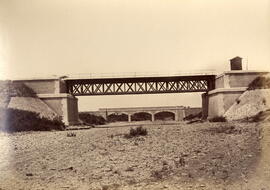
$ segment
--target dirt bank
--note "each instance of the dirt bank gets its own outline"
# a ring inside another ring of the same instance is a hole
[[[258,89],[254,90],[248,90],[243,93],[235,102],[226,112],[224,115],[228,120],[237,120],[249,118],[256,115],[257,114],[262,111],[266,111],[266,110],[270,109],[270,89]]]

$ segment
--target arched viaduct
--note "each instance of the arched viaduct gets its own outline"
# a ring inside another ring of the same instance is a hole
[[[249,83],[257,77],[269,73],[265,71],[245,71],[240,68],[235,69],[235,65],[239,67],[239,56],[231,60],[231,71],[227,71],[220,74],[215,74],[211,73],[182,75],[160,76],[115,76],[111,77],[105,76],[70,77],[48,78],[29,79],[19,80],[13,80],[14,83],[23,83],[36,92],[38,97],[43,101],[60,116],[62,116],[64,122],[68,125],[78,124],[78,105],[76,96],[116,95],[129,94],[147,94],[170,93],[203,92],[202,97],[202,112],[204,118],[223,115],[235,101],[247,88]],[[180,119],[179,115],[174,110],[176,119]],[[147,110],[153,115],[154,111]]]
[[[146,113],[150,115],[151,117],[151,121],[153,121],[157,120],[157,118],[158,114],[163,113],[170,113],[174,120],[177,121],[181,121],[186,115],[186,109],[193,110],[194,113],[197,113],[201,111],[201,108],[186,108],[182,106],[164,106],[160,107],[140,107],[120,108],[103,108],[99,109],[98,113],[105,118],[112,114],[124,114],[128,116],[128,121],[132,121],[132,116],[137,113]]]

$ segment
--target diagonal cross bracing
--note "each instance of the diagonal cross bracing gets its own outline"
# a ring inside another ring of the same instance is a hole
[[[200,76],[196,75],[197,76],[160,77],[131,78],[107,78],[101,79],[65,79],[67,87],[67,92],[76,96],[82,96],[89,95],[87,96],[98,95],[110,95],[133,94],[146,94],[169,93],[173,93],[196,92],[203,92],[211,90],[215,88],[215,75],[204,75]]]

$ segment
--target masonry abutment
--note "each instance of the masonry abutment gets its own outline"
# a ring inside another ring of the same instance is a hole
[[[78,105],[77,103],[78,99],[72,95],[67,93],[66,92],[65,81],[62,81],[61,78],[44,78],[42,79],[35,79],[15,80],[12,82],[17,83],[22,83],[31,89],[37,94],[37,98],[41,100],[46,104],[55,112],[62,118],[63,122],[67,125],[74,125],[79,123],[78,114]]]
[[[242,58],[236,57],[230,60],[231,66],[231,71],[226,71],[219,75],[215,77],[215,88],[207,93],[202,94],[202,100],[203,118],[211,118],[219,116],[223,116],[226,112],[234,103],[240,96],[243,93],[247,90],[249,84],[255,79],[260,76],[265,75],[269,73],[268,71],[260,71],[242,70],[242,61],[241,63]]]

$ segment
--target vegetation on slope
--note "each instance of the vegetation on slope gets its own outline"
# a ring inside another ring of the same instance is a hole
[[[210,117],[209,122],[226,122],[227,121],[225,117],[221,116],[217,116],[215,117],[211,118]]]
[[[248,90],[263,89],[269,89],[270,87],[270,77],[262,76],[260,76],[256,78],[248,85]]]
[[[183,120],[187,120],[200,119],[202,118],[202,112],[200,112],[196,114],[190,114],[183,118]]]
[[[38,131],[59,130],[64,130],[65,126],[61,119],[62,118],[55,118],[51,120],[43,117],[40,117],[38,113],[34,112],[27,111],[8,108],[1,108],[0,111],[0,130],[2,131],[9,132],[30,131]]]
[[[270,109],[263,111],[261,111],[257,114],[249,118],[249,121],[254,122],[258,122],[267,120],[270,121]]]

